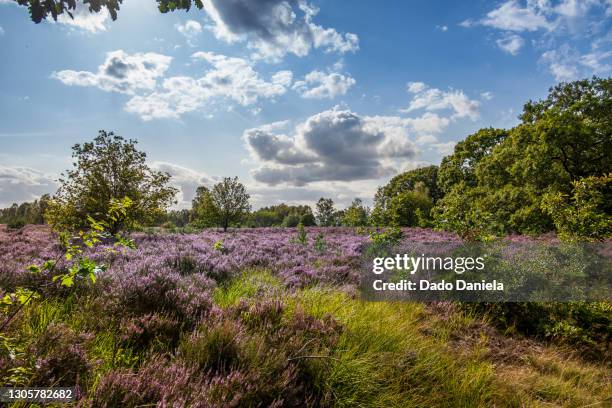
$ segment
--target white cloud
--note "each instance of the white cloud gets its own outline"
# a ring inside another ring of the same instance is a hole
[[[533,46],[540,49],[542,53],[542,60],[548,67],[551,74],[558,80],[569,80],[592,75],[606,75],[610,73],[610,40],[609,19],[612,15],[612,3],[608,0],[562,0],[558,1],[542,0],[506,0],[479,20],[468,19],[459,25],[466,27],[472,27],[476,25],[482,25],[501,31],[496,43],[500,50],[516,56],[525,44],[524,37],[531,36]],[[586,49],[585,44],[590,44],[590,49]],[[523,33],[521,37],[517,33]]]
[[[254,57],[275,60],[282,58],[285,54],[289,53],[302,57],[308,54],[312,48],[321,49],[326,52],[336,52],[340,53],[353,52],[358,49],[358,37],[351,33],[342,34],[331,28],[325,28],[316,24],[312,20],[319,10],[303,1],[270,0],[263,2],[254,2],[250,0],[204,0],[204,8],[212,23],[208,27],[218,39],[228,42],[247,42],[248,47],[254,50]]]
[[[5,33],[5,31],[1,25],[0,27],[0,35],[4,35]]]
[[[524,44],[524,40],[519,36],[515,34],[510,34],[497,40],[496,43],[500,49],[513,56],[517,55]]]
[[[292,81],[292,73],[288,71],[279,71],[272,75],[269,81],[262,79],[247,60],[206,52],[199,52],[192,54],[194,59],[207,62],[211,67],[201,78],[184,77],[171,77],[164,80],[160,88],[148,95],[137,95],[128,101],[125,109],[129,112],[136,113],[144,120],[150,120],[156,118],[177,118],[185,113],[201,109],[217,100],[229,100],[243,106],[253,105],[263,98],[272,99],[285,93]]]
[[[360,116],[348,110],[342,110],[337,107],[312,116],[296,126],[291,136],[277,133],[261,128],[249,129],[244,132],[244,139],[252,158],[265,164],[252,172],[253,177],[259,182],[269,185],[285,184],[299,186],[322,181],[347,181],[376,179],[393,174],[398,170],[392,165],[394,159],[409,159],[416,155],[416,147],[408,138],[405,131],[398,126],[399,122],[394,123],[382,117],[373,118]]]
[[[202,32],[202,27],[200,23],[194,20],[189,20],[182,24],[177,24],[176,27],[179,32],[185,36],[189,38],[194,37],[198,35]]]
[[[107,52],[105,62],[99,67],[97,72],[66,70],[52,73],[52,77],[59,80],[67,85],[97,87],[105,91],[132,94],[139,90],[152,90],[157,86],[157,78],[162,76],[168,68],[172,58],[167,56],[155,53],[138,53],[130,55],[121,50]]]
[[[309,73],[301,81],[296,81],[293,86],[300,94],[303,98],[318,99],[322,99],[327,98],[332,99],[339,95],[344,95],[357,82],[349,75],[346,76],[335,72],[324,73],[316,70]]]
[[[584,77],[590,74],[609,75],[612,70],[612,50],[605,50],[593,49],[589,52],[584,54],[566,44],[557,49],[544,52],[542,56],[542,62],[548,65],[550,71],[557,81],[569,81]]]
[[[9,167],[0,165],[0,207],[8,207],[13,203],[17,203],[27,201],[31,201],[38,198],[45,193],[52,193],[56,191],[57,186],[53,178],[48,175],[37,170],[25,167]]]
[[[529,1],[524,8],[517,0],[510,0],[501,4],[498,8],[491,11],[481,20],[481,24],[499,29],[510,31],[535,31],[541,29],[550,30],[554,28],[554,24],[550,23],[544,14],[547,1]]]
[[[427,111],[448,110],[453,112],[451,119],[470,117],[473,121],[479,117],[479,109],[481,104],[479,101],[470,99],[460,90],[452,90],[445,91],[435,88],[431,88],[421,82],[410,82],[407,87],[408,91],[413,95],[408,107],[403,112],[411,112],[417,110],[423,109]]]
[[[61,24],[66,25],[72,28],[92,33],[102,32],[107,30],[106,24],[109,19],[110,21],[110,16],[106,8],[103,7],[100,12],[90,12],[88,5],[77,1],[75,10],[71,12],[74,18],[65,13],[58,16],[57,22]]]
[[[189,46],[195,46],[194,41],[195,38],[202,33],[203,29],[200,23],[194,20],[188,20],[183,24],[177,24],[176,27],[179,32],[186,37]]]

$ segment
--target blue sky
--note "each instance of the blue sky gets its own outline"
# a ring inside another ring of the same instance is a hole
[[[71,165],[70,145],[92,139],[101,128],[138,140],[153,167],[170,172],[180,191],[179,206],[187,206],[198,184],[211,184],[220,177],[238,175],[247,185],[255,207],[284,201],[311,204],[322,196],[331,197],[343,207],[357,196],[370,203],[376,188],[400,171],[440,161],[457,142],[481,127],[512,127],[525,101],[543,97],[555,83],[594,75],[609,76],[612,69],[612,0],[556,1],[390,1],[381,3],[358,1],[205,0],[205,9],[161,14],[152,0],[127,0],[113,23],[105,12],[91,15],[79,7],[73,19],[35,24],[29,20],[26,9],[9,0],[0,0],[0,106],[0,206],[33,199],[56,188],[54,180]]]

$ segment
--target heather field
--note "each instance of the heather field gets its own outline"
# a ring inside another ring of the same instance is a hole
[[[496,406],[605,406],[612,392],[609,361],[606,352],[586,354],[579,347],[521,334],[493,324],[493,316],[450,303],[368,302],[360,299],[358,287],[361,258],[371,243],[368,235],[355,228],[307,228],[305,239],[298,240],[296,229],[242,229],[225,233],[209,229],[198,233],[133,233],[136,248],[109,252],[110,244],[94,246],[89,257],[108,268],[99,272],[95,283],[82,278],[70,289],[53,282],[43,273],[31,273],[27,266],[62,257],[63,252],[47,227],[27,226],[19,231],[0,231],[0,287],[4,292],[18,287],[35,288],[41,296],[23,308],[6,329],[0,361],[0,376],[14,385],[78,386],[78,406],[92,407],[357,406],[367,407]],[[407,242],[460,242],[456,236],[427,229],[406,229],[402,239]],[[59,263],[56,270],[69,266]]]

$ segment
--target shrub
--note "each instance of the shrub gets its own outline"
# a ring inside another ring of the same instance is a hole
[[[86,348],[86,343],[91,340],[91,336],[87,334],[77,334],[65,324],[51,324],[47,328],[31,347],[31,352],[36,358],[36,369],[31,383],[40,386],[73,386],[86,384],[86,378],[90,373],[93,367],[87,357]]]
[[[550,192],[544,195],[542,202],[542,209],[549,214],[553,221],[558,234],[565,239],[573,240],[577,239],[596,240],[604,239],[612,235],[612,174],[600,177],[588,177],[572,182],[573,192],[571,197],[559,192]]]

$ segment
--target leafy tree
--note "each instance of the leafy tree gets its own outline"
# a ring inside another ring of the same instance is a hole
[[[508,131],[502,129],[484,128],[469,136],[464,140],[457,143],[454,149],[454,153],[444,158],[439,168],[437,181],[440,191],[434,201],[441,197],[442,193],[448,193],[456,183],[464,182],[468,186],[475,186],[477,182],[475,171],[476,167],[481,160],[492,153],[493,148],[500,144],[508,136]]]
[[[331,198],[320,198],[316,205],[316,220],[319,226],[331,226],[335,225],[335,219],[336,219],[334,203]]]
[[[229,226],[235,223],[240,223],[245,215],[250,211],[249,196],[244,185],[238,181],[238,177],[231,178],[225,177],[222,182],[215,184],[211,192],[211,196],[212,202],[217,212],[217,218],[218,224],[226,231]]]
[[[363,205],[362,200],[356,197],[351,204],[344,212],[342,220],[342,225],[352,227],[367,226],[369,222],[369,209]]]
[[[305,226],[311,226],[316,225],[316,223],[310,207],[306,205],[288,205],[283,203],[280,204],[261,208],[251,213],[249,217],[248,225],[255,227],[287,226],[285,220],[287,220],[289,216],[292,221],[291,223],[294,228],[300,222]],[[297,217],[297,223],[293,222],[293,221]]]
[[[19,204],[14,204],[10,207],[4,209],[0,209],[0,223],[7,224],[11,228],[18,228],[28,224],[44,224],[44,214],[48,207],[50,198],[49,194],[44,194],[41,198],[32,202],[26,202]]]
[[[393,178],[384,186],[378,188],[374,201],[374,208],[372,212],[372,222],[378,225],[411,226],[421,225],[425,226],[429,221],[431,208],[435,202],[441,198],[443,194],[438,185],[439,169],[433,165],[408,171]]]
[[[44,1],[36,0],[13,0],[18,4],[27,7],[32,21],[38,23],[49,18],[57,21],[58,16],[65,14],[72,18],[77,5],[78,0],[48,0]],[[83,0],[82,4],[87,7],[90,13],[96,13],[100,12],[105,8],[109,13],[113,20],[117,20],[117,13],[123,0]],[[189,10],[193,4],[199,9],[203,9],[203,4],[202,0],[165,0],[157,0],[159,11],[163,13],[176,10]]]
[[[74,168],[63,173],[58,190],[49,203],[44,218],[56,229],[76,229],[86,227],[90,216],[105,223],[109,232],[113,235],[122,229],[128,229],[136,225],[150,223],[164,215],[166,208],[173,203],[177,189],[168,185],[171,176],[166,173],[154,171],[146,164],[146,154],[136,149],[137,142],[102,130],[94,141],[73,145]],[[131,201],[126,216],[115,220],[107,218],[111,203],[127,196]]]
[[[259,210],[252,212],[249,217],[248,225],[252,227],[269,227],[282,225],[283,219],[280,218],[279,214],[271,210],[265,209],[259,209]]]
[[[401,192],[393,197],[390,202],[387,215],[388,219],[387,225],[398,226],[426,226],[425,224],[428,219],[433,203],[427,189],[423,184],[417,183],[414,189]]]
[[[296,214],[288,214],[284,219],[282,223],[282,226],[292,228],[296,227],[301,224],[303,226],[300,221],[301,221],[301,217]]]
[[[177,227],[184,227],[190,222],[191,216],[191,211],[187,209],[183,209],[179,210],[172,210],[167,212],[164,218],[164,222],[168,222]]]
[[[316,226],[316,222],[315,217],[310,208],[311,207],[305,206],[308,208],[308,212],[305,213],[301,215],[300,219],[300,223],[305,226]]]
[[[190,220],[193,225],[199,228],[210,228],[219,225],[220,215],[220,210],[217,206],[213,198],[212,191],[205,186],[201,186],[196,189],[196,194],[192,202],[191,218]]]
[[[611,209],[595,205],[580,192],[580,198],[576,197],[576,182],[594,177],[603,177],[611,172],[612,142],[611,110],[612,106],[612,79],[595,78],[560,84],[551,89],[547,99],[526,103],[521,117],[522,123],[507,131],[483,129],[457,145],[454,154],[444,159],[439,174],[440,183],[446,195],[436,202],[435,219],[438,226],[473,235],[469,230],[485,233],[503,234],[508,232],[539,233],[555,229],[560,232],[578,229],[585,233],[594,227],[593,212],[579,214],[576,202],[607,215]],[[563,203],[573,207],[572,216],[561,217],[552,210]],[[581,228],[574,224],[577,217],[583,219]]]
[[[612,174],[599,177],[587,177],[573,182],[573,194],[569,196],[560,192],[548,193],[543,197],[542,204],[544,210],[551,216],[557,230],[562,237],[570,239],[583,238],[590,240],[598,240],[608,238],[612,235]]]

